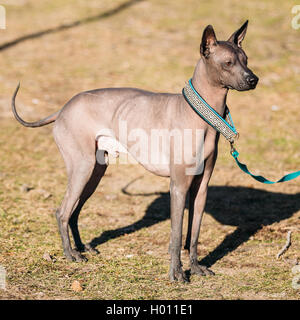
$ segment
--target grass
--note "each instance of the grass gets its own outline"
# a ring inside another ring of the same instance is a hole
[[[251,67],[260,78],[257,90],[245,93],[231,92],[228,101],[235,123],[241,134],[238,144],[241,162],[246,162],[249,168],[275,180],[287,172],[298,170],[300,165],[299,148],[299,31],[291,28],[291,9],[295,1],[242,1],[235,0],[200,2],[195,0],[176,1],[140,0],[113,15],[101,15],[126,1],[67,1],[55,0],[38,2],[30,0],[5,5],[7,12],[7,30],[1,30],[1,44],[48,29],[52,31],[17,43],[0,51],[1,74],[0,115],[0,263],[7,271],[7,290],[0,290],[0,299],[299,299],[299,292],[291,287],[292,275],[290,270],[300,251],[299,221],[300,217],[299,180],[274,186],[261,185],[240,172],[230,157],[228,144],[221,138],[218,161],[212,178],[208,203],[201,231],[198,258],[210,266],[217,276],[199,278],[192,275],[190,284],[170,283],[167,275],[169,262],[168,247],[170,224],[168,217],[168,180],[152,175],[137,165],[111,165],[95,194],[86,205],[80,217],[79,226],[84,242],[98,238],[100,255],[94,256],[87,254],[88,263],[69,263],[63,257],[54,212],[61,202],[66,186],[66,176],[63,162],[51,136],[51,126],[32,130],[21,127],[13,118],[10,109],[10,99],[19,79],[21,87],[17,102],[21,115],[28,120],[39,119],[57,110],[76,93],[93,88],[115,86],[134,86],[156,91],[180,92],[185,82],[192,74],[194,66],[199,56],[199,44],[203,28],[212,23],[219,39],[226,39],[248,18],[250,22],[244,45]],[[126,196],[120,191],[126,184],[141,176],[130,188],[131,192],[160,193],[152,196]],[[276,260],[276,255],[285,243],[287,230],[292,230],[292,245],[282,258]],[[78,280],[83,288],[79,293],[72,290],[73,280]],[[187,252],[182,251],[184,270],[189,269]],[[79,20],[83,22],[65,29],[56,27]],[[48,261],[42,258],[48,252],[56,261]],[[187,227],[187,214],[184,215],[184,235]],[[24,191],[24,184],[31,188],[28,192]],[[98,15],[103,18],[87,19]]]

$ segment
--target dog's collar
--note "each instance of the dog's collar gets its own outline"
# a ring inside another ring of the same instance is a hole
[[[245,164],[241,163],[238,159],[239,155],[238,151],[233,147],[234,139],[238,137],[238,133],[235,128],[227,105],[225,111],[224,118],[213,109],[200,95],[193,86],[191,78],[182,91],[184,97],[190,106],[194,109],[196,113],[200,116],[210,125],[216,130],[222,134],[230,143],[231,147],[231,154],[235,160],[240,169],[244,172],[249,175],[256,180],[262,183],[269,184],[279,183],[292,180],[300,176],[300,170],[286,175],[280,179],[276,181],[271,181],[260,175],[255,175],[250,172]]]
[[[234,143],[234,139],[238,137],[238,133],[235,127],[229,110],[227,105],[225,111],[224,118],[211,107],[200,95],[193,86],[191,78],[183,89],[182,93],[185,99],[198,115],[217,131],[223,135],[230,143]]]

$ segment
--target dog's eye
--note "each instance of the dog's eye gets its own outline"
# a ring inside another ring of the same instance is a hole
[[[225,64],[228,68],[229,67],[232,65],[232,61],[226,61]]]

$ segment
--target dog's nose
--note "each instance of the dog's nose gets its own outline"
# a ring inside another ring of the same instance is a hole
[[[255,87],[257,85],[259,78],[254,75],[249,75],[246,79],[247,83],[252,87]]]

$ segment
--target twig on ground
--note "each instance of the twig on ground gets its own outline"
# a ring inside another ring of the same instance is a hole
[[[278,260],[280,256],[287,251],[287,249],[290,247],[291,243],[291,233],[293,232],[289,231],[288,230],[287,236],[287,240],[284,246],[277,255],[278,256],[276,256]]]

